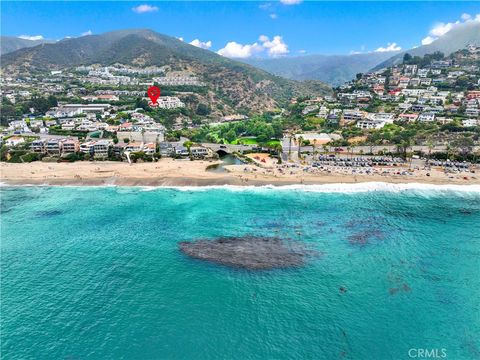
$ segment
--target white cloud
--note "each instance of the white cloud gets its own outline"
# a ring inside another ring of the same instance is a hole
[[[92,35],[93,34],[91,30],[89,30],[80,34],[82,35],[80,36],[85,36]]]
[[[444,35],[448,32],[456,25],[460,24],[460,21],[458,21],[454,23],[439,23],[434,26],[430,31],[429,34],[436,37],[440,37]]]
[[[443,23],[443,22],[436,23],[430,30],[427,37],[422,40],[422,45],[426,45],[430,44],[434,41],[443,36],[453,29],[462,24],[473,22],[480,22],[480,13],[473,16],[467,13],[463,13],[460,17],[460,19],[454,22]]]
[[[398,44],[394,42],[392,43],[387,43],[387,46],[385,47],[380,47],[375,50],[375,52],[385,52],[400,51],[401,49],[401,47],[397,45]]]
[[[178,40],[183,41],[184,41],[184,38],[182,37],[177,37]]]
[[[18,38],[29,40],[34,40],[32,41],[38,40],[42,40],[45,38],[41,35],[36,35],[32,36],[28,35],[21,35],[17,37],[20,37]]]
[[[285,5],[296,5],[302,3],[303,0],[280,0],[281,3]]]
[[[269,18],[276,19],[278,18],[278,15],[275,13],[273,13],[269,15],[271,17]]]
[[[146,4],[143,4],[132,8],[133,11],[140,14],[142,13],[155,12],[159,10],[157,6],[154,6]]]
[[[426,45],[430,44],[437,39],[431,36],[428,36],[421,40],[422,45]]]
[[[208,49],[211,48],[212,44],[212,42],[211,41],[203,42],[198,39],[195,39],[188,44],[190,44],[197,47],[204,49]]]
[[[238,43],[234,42],[228,42],[224,48],[220,49],[217,53],[220,55],[231,58],[248,58],[257,53],[263,51],[263,47],[257,43],[249,45],[250,44],[243,45]]]
[[[259,37],[259,41],[263,43],[269,41],[269,38],[268,37],[264,35],[260,35]]]
[[[259,40],[264,44],[262,44],[265,49],[268,49],[268,52],[269,56],[273,57],[277,57],[285,55],[289,53],[288,47],[286,43],[284,43],[282,37],[278,35],[274,37],[272,41],[270,41],[268,37],[264,35],[260,35]]]
[[[235,42],[229,42],[224,48],[220,49],[217,53],[223,56],[234,58],[247,58],[259,53],[266,51],[270,57],[277,57],[285,55],[289,53],[288,46],[283,40],[281,36],[274,36],[272,40],[267,36],[265,35],[260,35],[258,40],[260,41],[253,44],[247,44],[243,45]]]
[[[371,51],[366,51],[366,47],[365,45],[361,45],[360,50],[351,50],[349,54],[352,55],[367,53],[371,53]]]

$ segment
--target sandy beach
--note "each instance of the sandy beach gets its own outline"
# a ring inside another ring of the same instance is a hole
[[[1,183],[9,185],[76,185],[80,186],[95,185],[144,186],[197,186],[220,185],[252,185],[256,186],[267,185],[320,184],[375,182],[401,183],[448,184],[464,185],[480,184],[480,178],[473,173],[446,174],[440,169],[433,169],[429,171],[430,176],[426,176],[426,171],[417,170],[408,175],[400,175],[396,174],[397,169],[388,169],[391,174],[351,174],[345,173],[340,170],[308,172],[300,168],[292,169],[270,164],[264,167],[253,165],[231,165],[224,167],[228,170],[224,172],[212,172],[206,170],[209,165],[218,164],[220,161],[198,161],[163,159],[157,162],[129,164],[124,162],[96,162],[52,163],[36,162],[20,164],[14,163],[0,163]]]

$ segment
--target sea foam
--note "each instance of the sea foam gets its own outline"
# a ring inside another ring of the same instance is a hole
[[[275,186],[277,185],[248,186],[228,185],[196,186],[160,186],[156,187],[152,186],[145,187],[141,187],[142,191],[153,191],[159,189],[171,189],[181,191],[198,191],[221,190],[226,190],[236,192],[290,191],[325,193],[341,193],[380,192],[430,191],[453,192],[469,192],[480,193],[480,185],[465,185],[447,184],[443,185],[416,183],[401,183],[371,182],[365,182],[363,183],[336,183],[328,184],[306,185],[300,184]]]
[[[186,192],[199,192],[215,190],[225,190],[233,192],[254,192],[277,191],[293,191],[304,192],[327,193],[350,193],[373,192],[420,192],[424,191],[447,192],[463,192],[480,193],[480,184],[467,184],[463,185],[453,184],[402,183],[374,182],[348,183],[336,183],[309,185],[302,184],[280,185],[248,185],[244,186],[238,185],[229,185],[175,186],[171,185],[149,186],[128,186],[111,184],[99,185],[60,185],[38,184],[9,184],[0,182],[0,187],[57,187],[80,188],[101,188],[136,189],[143,192],[154,191],[168,189]]]

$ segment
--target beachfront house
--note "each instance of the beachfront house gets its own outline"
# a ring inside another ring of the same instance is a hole
[[[46,141],[41,139],[39,139],[33,141],[30,146],[32,152],[38,153],[41,154],[45,154],[46,152]]]
[[[62,155],[65,155],[73,153],[77,153],[80,149],[79,141],[75,139],[66,139],[62,141],[61,144]]]
[[[175,152],[175,150],[172,144],[170,143],[165,142],[161,142],[159,145],[159,150],[160,154],[162,157],[166,157],[173,156]]]
[[[156,151],[156,144],[154,143],[145,143],[143,147],[143,152],[148,155],[153,155]]]
[[[108,157],[108,153],[110,145],[110,142],[107,140],[98,140],[93,146],[94,158],[97,159],[105,159]]]
[[[59,139],[49,139],[46,145],[46,150],[49,155],[60,155],[61,153],[61,144]]]
[[[93,155],[94,151],[94,146],[96,142],[94,141],[87,141],[89,142],[82,143],[80,146],[80,152],[88,154]]]
[[[139,142],[131,142],[125,147],[125,151],[132,152],[138,152],[142,151],[143,147],[143,143]]]
[[[197,158],[203,158],[207,157],[211,155],[211,150],[204,147],[196,146],[192,146],[190,149],[190,150],[192,157]]]
[[[25,142],[25,140],[23,137],[17,136],[13,136],[5,140],[5,144],[10,147],[14,147]]]
[[[175,154],[179,156],[188,156],[189,154],[188,150],[187,148],[183,146],[180,146],[175,148]]]

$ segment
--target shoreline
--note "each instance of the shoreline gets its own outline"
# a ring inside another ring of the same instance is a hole
[[[328,173],[305,173],[301,172],[293,174],[277,173],[273,170],[261,168],[246,172],[246,168],[251,169],[250,165],[231,165],[224,167],[228,170],[222,173],[206,171],[206,167],[220,162],[202,161],[189,161],[165,159],[155,163],[143,163],[131,164],[116,162],[48,163],[37,162],[31,163],[0,163],[0,181],[2,186],[125,186],[152,187],[215,187],[219,186],[256,187],[314,186],[323,185],[382,183],[395,185],[410,184],[431,185],[480,186],[480,180],[470,174],[458,174],[451,178],[440,172],[432,172],[432,176],[428,177],[419,174],[409,175],[379,175]]]

